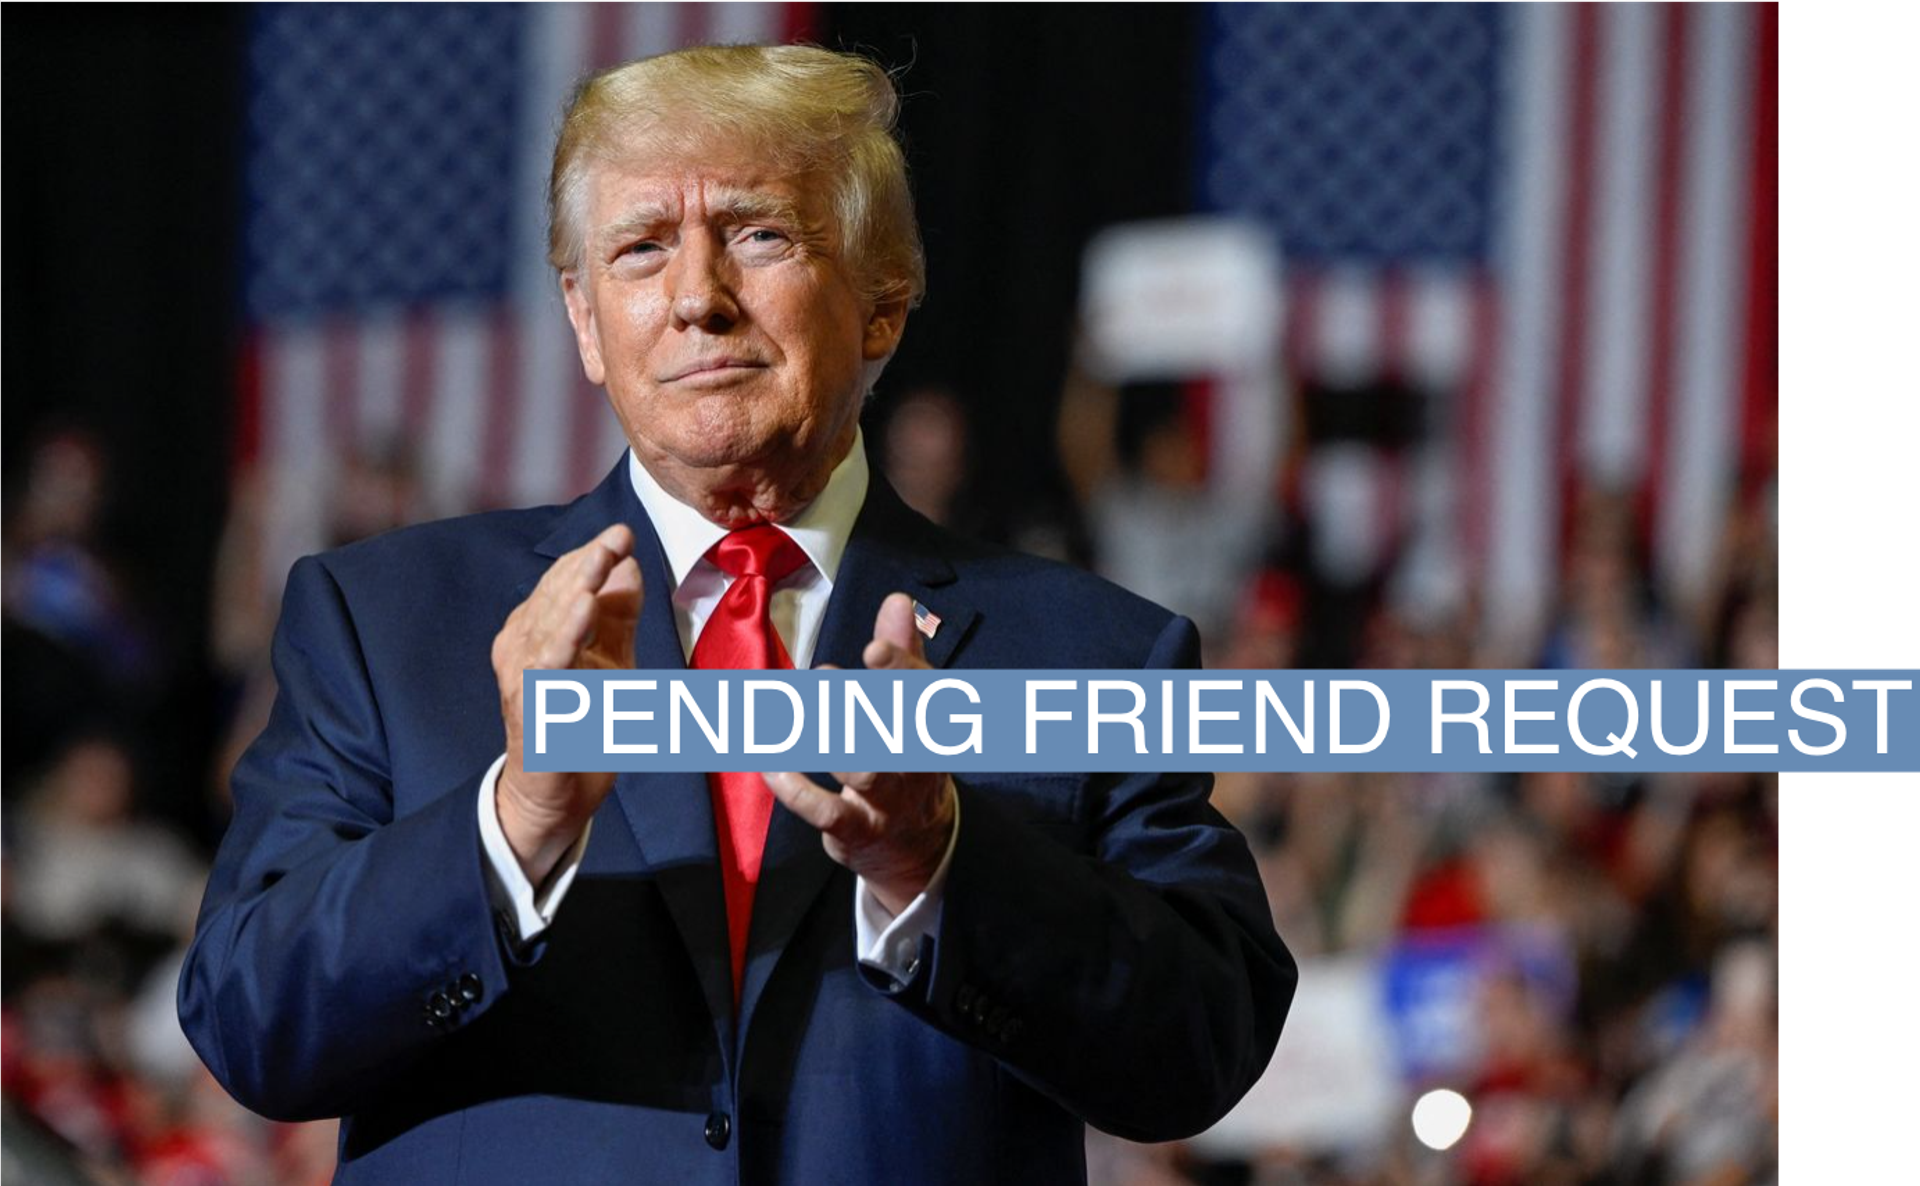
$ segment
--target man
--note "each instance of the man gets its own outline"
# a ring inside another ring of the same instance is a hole
[[[342,1182],[1056,1182],[1083,1179],[1082,1122],[1138,1139],[1169,1139],[1206,1127],[1241,1096],[1270,1058],[1295,982],[1243,841],[1206,804],[1208,780],[1189,777],[837,775],[568,775],[527,773],[521,764],[521,674],[526,668],[834,665],[1105,668],[1194,665],[1192,625],[1088,575],[961,542],[916,516],[867,468],[856,418],[923,285],[890,80],[864,59],[790,46],[693,50],[634,63],[588,80],[569,111],[554,158],[552,254],[587,375],[605,386],[633,450],[598,489],[569,506],[487,515],[404,530],[299,563],[291,575],[275,652],[281,699],[234,778],[236,805],[181,982],[181,1016],[196,1047],[236,1098],[271,1117],[342,1115]]]

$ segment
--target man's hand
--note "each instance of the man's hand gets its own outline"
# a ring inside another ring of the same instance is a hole
[[[556,559],[524,603],[515,608],[494,640],[492,652],[507,740],[507,758],[496,787],[496,808],[505,838],[531,883],[538,886],[579,835],[614,783],[611,773],[528,773],[523,766],[523,672],[528,669],[624,669],[632,666],[635,633],[643,598],[640,570],[632,555],[634,536],[626,525],[614,525],[583,546]]]
[[[886,910],[897,916],[923,891],[944,857],[956,822],[956,794],[950,777],[944,774],[833,773],[841,792],[826,791],[798,773],[774,773],[764,776],[776,796],[792,812],[819,830],[831,858],[861,876]],[[914,621],[912,597],[897,592],[886,599],[877,615],[874,636],[862,655],[867,668],[875,670],[929,669]]]

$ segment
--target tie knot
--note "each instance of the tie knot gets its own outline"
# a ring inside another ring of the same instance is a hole
[[[806,554],[792,538],[772,525],[764,523],[730,532],[709,549],[707,557],[724,572],[735,578],[755,576],[766,578],[770,585],[783,580],[809,561]]]

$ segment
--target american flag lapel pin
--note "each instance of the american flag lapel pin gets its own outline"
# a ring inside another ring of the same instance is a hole
[[[935,635],[941,623],[941,618],[916,599],[913,608],[915,624],[918,629],[927,639],[931,640]]]

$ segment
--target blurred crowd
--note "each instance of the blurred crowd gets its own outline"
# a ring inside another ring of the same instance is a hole
[[[1773,776],[1421,775],[1223,775],[1214,801],[1254,842],[1280,932],[1303,962],[1302,1000],[1269,1079],[1219,1132],[1191,1142],[1148,1147],[1090,1136],[1092,1180],[1129,1186],[1187,1183],[1727,1183],[1771,1181],[1776,1147],[1777,790]],[[273,689],[265,661],[278,577],[262,571],[257,474],[237,477],[209,635],[226,740],[208,755],[202,787],[153,786],[142,707],[183,692],[159,658],[171,628],[133,598],[97,528],[112,468],[82,425],[45,434],[7,507],[4,574],[6,701],[3,1072],[9,1177],[60,1182],[66,1164],[97,1180],[167,1186],[325,1182],[332,1169],[334,1126],[260,1121],[229,1101],[186,1046],[173,1013],[175,980],[225,800],[226,771],[261,723]],[[1281,474],[1270,492],[1222,491],[1211,481],[1194,392],[1169,385],[1106,386],[1075,369],[1061,403],[1058,482],[985,499],[965,392],[930,385],[887,395],[875,407],[868,445],[907,501],[937,521],[1096,569],[1200,622],[1212,667],[1775,666],[1775,556],[1771,478],[1732,492],[1719,580],[1700,604],[1670,604],[1649,565],[1643,509],[1616,491],[1584,490],[1568,519],[1556,613],[1519,656],[1488,630],[1471,584],[1435,590],[1402,580],[1414,541],[1392,539],[1361,567],[1329,564]],[[420,514],[409,459],[401,449],[347,466],[330,498],[335,543],[398,525]],[[1439,1087],[1461,1093],[1473,1118],[1450,1149],[1429,1148],[1408,1122],[1415,1099]],[[1319,443],[1296,430],[1285,469],[1297,474]]]
[[[43,433],[8,501],[4,540],[5,712],[3,956],[0,960],[0,1089],[4,1090],[7,1181],[192,1184],[326,1182],[332,1174],[333,1138],[324,1125],[274,1126],[248,1114],[224,1095],[187,1044],[174,1013],[175,984],[207,871],[209,824],[224,814],[214,762],[201,786],[159,786],[155,706],[200,688],[169,655],[184,627],[156,618],[102,527],[114,473],[98,437],[84,425],[64,424]]]

